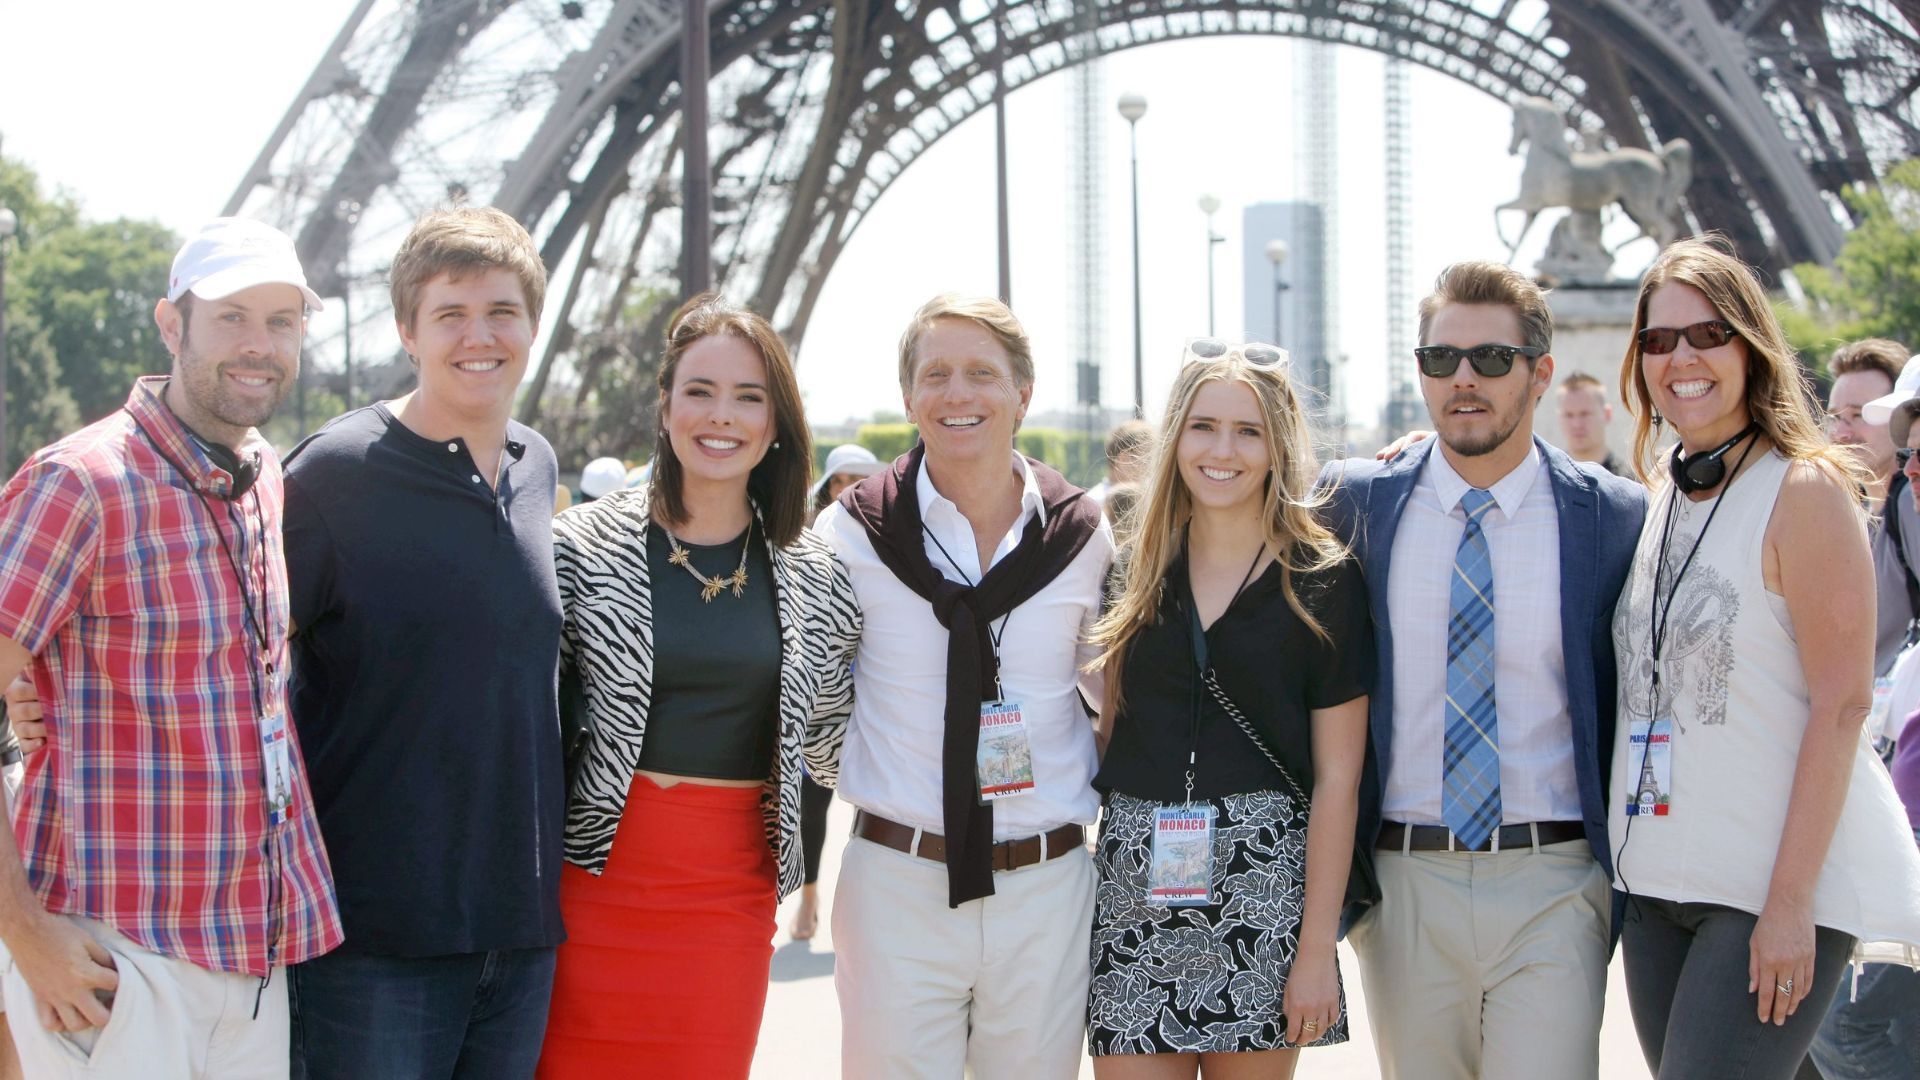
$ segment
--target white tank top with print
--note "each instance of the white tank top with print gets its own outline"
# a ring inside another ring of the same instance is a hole
[[[1765,589],[1764,536],[1790,463],[1775,452],[1748,462],[1726,488],[1716,513],[1713,500],[1692,503],[1666,484],[1649,509],[1629,580],[1616,609],[1613,630],[1619,673],[1619,696],[1608,808],[1617,889],[1678,902],[1709,902],[1758,913],[1764,904],[1786,816],[1801,740],[1810,715],[1808,690],[1785,599]],[[1862,731],[1847,797],[1815,891],[1814,922],[1871,943],[1888,941],[1920,949],[1920,854],[1886,770]],[[1672,717],[1670,803],[1665,815],[1626,813],[1645,787],[1645,752],[1629,742],[1634,724],[1651,716]],[[1653,574],[1670,514],[1673,521],[1659,591],[1665,626],[1656,691],[1652,662]],[[1699,539],[1699,546],[1667,608],[1668,587]]]

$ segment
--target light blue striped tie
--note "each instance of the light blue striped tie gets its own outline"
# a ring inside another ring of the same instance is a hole
[[[1494,501],[1487,491],[1474,488],[1461,497],[1467,523],[1455,555],[1450,594],[1442,805],[1442,819],[1465,846],[1478,849],[1501,820],[1499,744],[1495,703],[1494,594],[1491,558],[1480,519]]]

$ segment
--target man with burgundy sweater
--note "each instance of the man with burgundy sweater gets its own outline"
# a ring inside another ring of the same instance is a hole
[[[1093,732],[1081,700],[1085,629],[1097,615],[1113,542],[1096,504],[1052,469],[1019,455],[1012,444],[1035,382],[1030,346],[1018,319],[998,300],[941,296],[921,307],[901,340],[900,376],[908,417],[919,427],[922,444],[824,510],[815,526],[848,569],[866,624],[855,667],[856,698],[839,777],[839,794],[859,810],[838,881],[832,923],[843,1028],[843,1073],[850,1077],[954,1077],[967,1065],[979,1076],[1077,1076],[1083,1041],[1094,883],[1084,835],[1099,810],[1090,782],[1097,764]]]

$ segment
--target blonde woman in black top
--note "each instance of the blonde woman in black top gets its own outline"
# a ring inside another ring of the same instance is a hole
[[[1291,1076],[1300,1046],[1342,1042],[1348,1034],[1334,947],[1352,851],[1374,655],[1365,590],[1356,563],[1316,515],[1312,491],[1316,470],[1305,418],[1281,349],[1203,339],[1192,343],[1172,395],[1139,506],[1119,597],[1093,634],[1108,672],[1101,724],[1104,759],[1095,784],[1106,796],[1100,841],[1089,1021],[1097,1076],[1110,1077]]]

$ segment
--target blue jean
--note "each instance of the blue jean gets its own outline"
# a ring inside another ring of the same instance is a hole
[[[1825,1080],[1875,1080],[1898,1077],[1920,1077],[1920,972],[1899,965],[1869,964],[1860,973],[1856,997],[1845,979],[1811,1046],[1808,1058]],[[1813,1076],[1812,1069],[1802,1069],[1801,1077]],[[1915,831],[1916,842],[1920,842],[1920,830]]]
[[[555,949],[539,948],[420,958],[369,955],[340,950],[289,968],[292,1080],[521,1080],[532,1076],[544,1039],[555,961]]]
[[[1808,1055],[1826,1080],[1873,1080],[1920,1076],[1920,972],[1896,964],[1866,964],[1859,979],[1857,1000],[1850,1000],[1849,980],[1843,979],[1840,991],[1816,1035]]]

